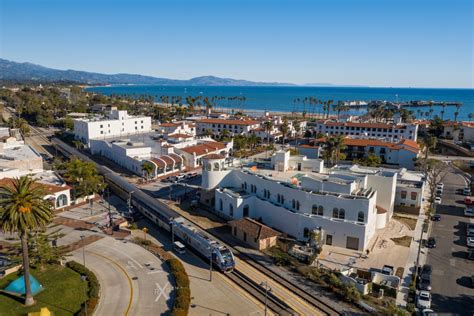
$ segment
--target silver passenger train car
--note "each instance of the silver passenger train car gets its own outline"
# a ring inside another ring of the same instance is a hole
[[[91,162],[95,164],[98,170],[104,177],[111,190],[123,200],[129,200],[134,209],[138,211],[158,226],[173,234],[194,250],[200,255],[208,259],[212,258],[213,265],[223,272],[231,272],[235,266],[235,259],[230,249],[217,241],[211,236],[182,217],[170,208],[164,203],[151,197],[134,185],[130,183],[108,168],[98,164],[74,148],[57,139],[52,139],[55,145],[66,157],[75,156],[82,160]]]

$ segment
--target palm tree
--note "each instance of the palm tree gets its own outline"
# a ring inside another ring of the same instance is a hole
[[[34,300],[31,291],[29,264],[28,243],[28,233],[36,230],[43,229],[52,221],[53,215],[52,206],[50,202],[44,199],[45,193],[40,186],[36,185],[34,181],[27,176],[16,179],[9,185],[0,186],[0,211],[1,209],[0,226],[3,232],[18,233],[20,237],[22,250],[24,279],[25,285],[25,305],[30,306],[34,304]]]
[[[153,172],[154,168],[154,166],[151,162],[147,161],[142,164],[142,171],[144,172],[146,180],[148,180]]]
[[[283,136],[282,142],[282,146],[283,146],[285,142],[285,138],[288,133],[289,129],[288,121],[285,119],[280,127],[280,131],[282,132],[282,138]]]
[[[433,136],[429,136],[424,138],[423,138],[422,142],[425,148],[425,163],[428,159],[428,157],[429,151],[435,148],[436,148],[437,142],[437,138]]]
[[[264,122],[265,133],[266,132],[267,134],[267,146],[269,146],[270,136],[270,134],[273,129],[273,122],[271,121],[268,121]]]

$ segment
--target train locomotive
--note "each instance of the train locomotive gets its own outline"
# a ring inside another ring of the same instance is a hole
[[[230,249],[216,240],[210,235],[185,219],[162,202],[153,198],[108,168],[98,164],[87,156],[74,148],[57,139],[53,139],[53,145],[67,157],[74,156],[82,160],[91,162],[95,164],[99,173],[103,175],[111,190],[122,199],[129,202],[133,208],[142,214],[155,224],[182,241],[200,255],[208,260],[212,259],[213,266],[224,272],[231,272],[235,266],[235,259]]]

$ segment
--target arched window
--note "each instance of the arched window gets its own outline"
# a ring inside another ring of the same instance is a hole
[[[358,222],[364,222],[365,218],[365,216],[364,212],[360,211],[358,214]]]
[[[213,170],[212,169],[211,163],[208,163],[207,166],[207,170],[209,171]]]
[[[316,215],[320,215],[318,213],[318,206],[314,204],[312,207],[312,214]]]
[[[233,210],[233,205],[231,204],[229,204],[229,215],[232,216],[233,216],[233,212],[234,208]]]
[[[216,162],[214,164],[214,171],[219,171],[219,164],[220,163]]]
[[[61,194],[57,199],[56,202],[56,208],[58,208],[66,206],[68,203],[68,199],[66,195],[65,194]]]
[[[219,199],[219,210],[222,211],[223,209],[223,200],[221,199]]]
[[[323,216],[324,214],[324,208],[321,204],[318,208],[318,212],[317,215]]]
[[[339,219],[345,219],[345,210],[341,208],[339,211]]]
[[[339,218],[339,209],[337,208],[333,208],[333,218]]]

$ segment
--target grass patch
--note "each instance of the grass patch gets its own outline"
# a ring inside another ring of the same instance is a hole
[[[30,312],[34,312],[39,311],[41,307],[47,307],[55,316],[64,315],[73,315],[80,311],[82,303],[86,300],[86,296],[84,292],[85,283],[81,281],[79,274],[69,268],[56,265],[45,265],[43,269],[31,267],[31,274],[43,285],[44,290],[36,295],[34,298],[36,302],[34,306],[26,308],[23,304],[23,298],[17,298],[0,292],[0,315],[24,315]],[[8,284],[19,276],[19,273],[13,273],[0,280],[0,288],[5,288]]]
[[[409,230],[415,230],[416,225],[417,221],[416,219],[404,217],[398,216],[393,216],[394,219],[406,225],[411,229]]]
[[[406,247],[410,247],[411,242],[412,238],[413,237],[407,236],[402,236],[404,237],[392,238],[391,239],[394,243],[395,241],[395,244]]]

